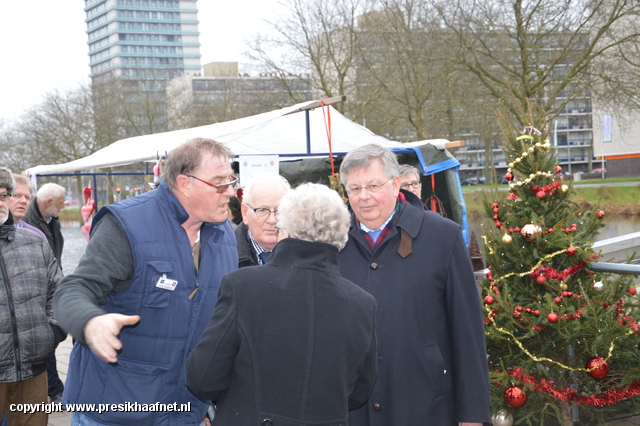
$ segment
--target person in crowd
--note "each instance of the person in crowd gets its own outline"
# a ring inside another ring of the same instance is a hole
[[[421,201],[412,193],[400,189],[399,167],[396,156],[389,150],[374,143],[353,149],[344,157],[340,170],[340,177],[348,195],[352,216],[348,242],[340,255],[340,273],[376,297],[378,305],[377,327],[379,372],[377,381],[367,405],[350,414],[349,425],[478,425],[491,422],[488,371],[481,304],[470,260],[458,224],[424,209]]]
[[[346,242],[349,225],[349,214],[340,196],[328,187],[317,184],[303,184],[285,195],[280,201],[278,208],[279,242],[274,247],[270,261],[264,266],[237,269],[223,277],[215,310],[202,338],[187,360],[187,385],[201,398],[217,401],[217,411],[211,424],[230,425],[347,425],[348,411],[362,406],[370,394],[376,375],[375,299],[351,282],[341,277],[338,271],[338,253]]]
[[[48,415],[44,411],[26,412],[15,409],[15,404],[30,404],[39,405],[47,402],[47,360],[53,352],[56,345],[66,337],[53,315],[52,302],[53,294],[62,274],[54,255],[46,240],[35,233],[16,226],[9,207],[10,200],[16,185],[10,170],[0,166],[0,270],[0,335],[0,418],[5,411],[10,425],[47,426]]]
[[[65,188],[54,183],[48,183],[43,185],[38,189],[36,197],[33,198],[27,211],[22,220],[42,231],[46,236],[50,246],[54,253],[60,266],[64,242],[58,217],[61,211],[64,207],[65,193]]]
[[[243,221],[234,231],[237,239],[239,262],[239,267],[261,265],[266,264],[277,241],[277,236],[275,227],[277,223],[278,205],[282,198],[290,188],[288,181],[283,177],[274,173],[258,173],[253,176],[244,189],[241,209]]]
[[[31,226],[37,229],[44,234],[50,246],[53,251],[60,268],[62,268],[61,258],[64,244],[64,239],[61,230],[61,226],[58,218],[60,211],[64,208],[65,192],[65,188],[54,183],[48,183],[42,185],[22,216],[20,222]],[[55,353],[49,357],[47,371],[48,379],[48,395],[52,402],[61,403],[64,385],[58,375]],[[24,184],[25,180],[30,183],[26,176],[21,176],[20,183],[17,189],[24,195]],[[22,205],[21,198],[18,204]]]
[[[209,403],[200,399],[187,389],[184,371],[187,356],[199,340],[212,314],[222,276],[238,267],[235,236],[227,218],[228,203],[237,182],[231,167],[232,153],[223,145],[210,139],[195,138],[174,149],[167,159],[161,184],[153,191],[101,208],[93,220],[91,238],[75,272],[64,277],[54,297],[54,309],[63,328],[69,331],[76,340],[70,357],[63,402],[94,404],[177,404],[178,410],[140,411],[75,412],[72,416],[72,425],[120,424],[125,425],[199,425],[204,419]],[[190,404],[190,410],[180,410],[181,404]]]
[[[34,231],[43,238],[48,241],[46,235],[39,229],[29,224],[22,220],[29,208],[33,192],[33,186],[30,180],[27,176],[19,174],[13,174],[16,185],[16,187],[9,202],[9,206],[15,223],[17,227],[28,229]]]
[[[416,167],[404,164],[399,166],[400,182],[400,189],[402,189],[411,192],[421,199],[421,188],[420,173]]]

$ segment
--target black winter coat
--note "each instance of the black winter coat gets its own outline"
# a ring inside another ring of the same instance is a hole
[[[376,375],[375,302],[372,296],[338,274],[338,250],[330,245],[287,238],[276,245],[267,265],[239,269],[226,275],[222,280],[214,313],[200,341],[187,360],[187,385],[197,396],[219,402],[213,425],[297,425],[334,426],[347,424],[348,411],[364,404],[370,394]]]
[[[377,382],[366,406],[350,413],[350,426],[445,426],[465,422],[490,422],[490,402],[488,371],[481,304],[469,256],[462,238],[459,225],[430,211],[426,211],[419,199],[404,190],[407,203],[395,226],[373,254],[353,218],[348,242],[339,257],[341,274],[375,296],[378,304],[377,328],[379,369]]]
[[[241,222],[234,230],[237,242],[238,256],[238,267],[241,268],[249,266],[255,266],[259,265],[257,255],[252,243],[248,234],[248,226]]]
[[[61,231],[61,226],[58,217],[52,217],[49,223],[44,219],[39,209],[36,196],[31,201],[28,211],[22,219],[25,222],[35,227],[44,233],[59,265],[62,269],[61,257],[64,244],[64,238]]]

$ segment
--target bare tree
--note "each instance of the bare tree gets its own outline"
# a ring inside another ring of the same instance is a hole
[[[452,51],[458,63],[473,73],[494,98],[502,100],[513,114],[517,114],[517,106],[512,102],[511,92],[517,100],[530,99],[536,101],[551,120],[573,99],[587,95],[602,84],[603,80],[609,78],[619,83],[619,90],[634,98],[633,88],[615,76],[615,69],[600,68],[598,73],[593,72],[600,59],[628,51],[639,42],[640,34],[635,23],[640,6],[637,1],[621,0],[447,0],[437,2],[438,17],[443,27],[455,35],[457,42],[456,50]]]
[[[169,127],[168,122],[166,96],[166,84],[168,80],[166,74],[152,70],[140,71],[141,75],[134,79],[109,74],[93,81],[92,87],[97,119],[100,122],[109,126],[101,127],[104,131],[98,135],[101,145],[105,145],[121,138],[155,133],[166,131]]]
[[[42,102],[28,108],[18,120],[13,128],[14,144],[15,149],[20,150],[26,149],[33,153],[30,157],[31,164],[22,164],[24,168],[38,164],[53,164],[71,161],[89,154],[97,150],[94,135],[93,108],[90,89],[86,85],[82,85],[64,92],[56,89],[45,94]]]
[[[329,2],[321,0],[284,0],[283,4],[290,13],[271,23],[272,35],[257,35],[251,46],[250,58],[259,64],[262,73],[281,80],[285,88],[295,81],[291,76],[296,76],[312,87],[319,97],[332,97],[340,95],[353,96],[356,92],[355,68],[358,57],[358,52],[355,28],[358,16],[369,9],[370,0],[338,0]],[[289,89],[289,95],[294,99],[300,96],[293,90]],[[343,111],[350,106],[341,104],[336,107]],[[309,99],[296,99],[300,101]]]

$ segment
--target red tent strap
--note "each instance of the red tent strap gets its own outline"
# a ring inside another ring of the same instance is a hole
[[[334,161],[332,151],[332,142],[331,125],[330,106],[326,105],[324,101],[329,98],[319,100],[322,106],[323,116],[325,124],[325,128],[327,133],[327,137],[329,150],[329,157],[331,166],[331,170],[332,176],[336,177]],[[324,112],[326,108],[326,113]]]
[[[432,194],[434,195],[432,198],[432,206],[431,210],[435,212],[437,212],[437,197],[435,197],[435,174],[433,173],[431,174]]]

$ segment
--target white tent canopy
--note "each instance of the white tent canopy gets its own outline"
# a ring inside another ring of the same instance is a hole
[[[309,109],[310,149],[307,149],[307,129],[304,111],[318,101],[302,103],[282,109],[240,119],[192,128],[129,138],[120,140],[88,156],[67,163],[50,165],[40,165],[27,169],[25,173],[32,176],[36,175],[66,173],[128,164],[165,158],[170,151],[193,137],[205,137],[224,143],[236,156],[274,154],[290,157],[317,156],[326,156],[329,151],[328,139],[323,108]],[[431,143],[442,149],[447,141],[442,139],[405,144],[388,140],[349,120],[330,106],[332,153],[344,153],[356,147],[369,143],[377,143],[390,148],[417,146]]]

